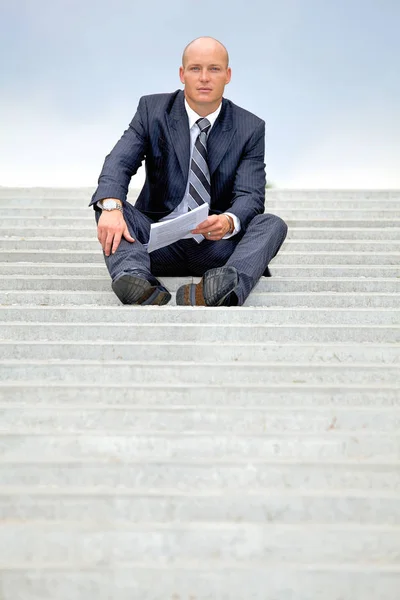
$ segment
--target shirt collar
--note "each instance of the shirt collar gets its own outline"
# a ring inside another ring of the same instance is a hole
[[[203,118],[195,112],[188,104],[186,99],[186,97],[184,101],[186,110],[189,120],[189,129],[191,129],[198,119]],[[206,116],[211,125],[211,129],[215,122],[221,110],[222,106],[222,101],[218,108],[212,113]]]

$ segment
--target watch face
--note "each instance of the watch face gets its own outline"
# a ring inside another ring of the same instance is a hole
[[[111,209],[115,209],[117,205],[117,204],[115,200],[108,200],[104,202],[103,203],[102,207],[109,210]]]

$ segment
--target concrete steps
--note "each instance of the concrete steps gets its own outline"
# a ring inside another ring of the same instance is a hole
[[[47,229],[56,227],[62,229],[71,227],[80,229],[93,227],[94,217],[83,210],[79,210],[79,219],[77,219],[77,210],[73,211],[75,216],[68,217],[47,215],[46,209],[39,207],[34,215],[29,215],[29,222],[26,218],[15,214],[15,210],[9,211],[10,214],[2,216],[2,224],[9,232],[11,228],[6,226],[12,221],[12,226],[20,229],[27,226],[28,222],[28,228],[42,229]],[[295,228],[299,228],[303,229],[308,228],[329,229],[342,228],[347,230],[360,229],[379,229],[386,228],[390,230],[400,228],[400,219],[386,218],[382,218],[378,221],[365,216],[360,218],[360,212],[357,211],[358,218],[350,218],[343,215],[339,218],[332,219],[327,216],[320,218],[298,218],[294,219],[290,217],[285,219],[290,229]],[[44,211],[46,212],[44,216],[36,216]]]
[[[343,385],[351,383],[368,385],[374,383],[400,385],[400,374],[398,365],[378,365],[365,362],[352,364],[325,364],[311,365],[307,363],[264,361],[257,363],[253,362],[236,364],[229,362],[216,362],[201,363],[185,361],[151,362],[110,360],[104,361],[88,361],[61,360],[53,359],[24,360],[23,364],[18,360],[7,359],[0,362],[0,381],[30,381],[35,379],[73,383],[77,380],[84,382],[95,381],[100,385],[109,381],[109,377],[127,381],[139,380],[143,383],[174,384],[204,383],[217,384],[220,380],[220,373],[222,368],[232,385],[253,383],[255,376],[260,385],[291,383],[296,384],[339,383]]]
[[[87,458],[56,460],[48,457],[39,463],[32,460],[10,461],[1,464],[2,497],[6,498],[8,494],[25,495],[25,502],[29,502],[30,495],[25,485],[21,485],[21,477],[26,477],[29,471],[29,492],[34,496],[56,496],[60,490],[67,495],[81,493],[94,497],[103,490],[114,489],[116,499],[120,494],[153,493],[197,494],[202,495],[213,492],[225,493],[263,493],[266,503],[271,496],[287,497],[286,501],[295,502],[297,494],[300,498],[311,497],[344,499],[350,496],[360,499],[370,497],[380,498],[395,497],[400,491],[400,463],[395,461],[363,461],[348,459],[340,461],[308,462],[294,459],[281,461],[253,458],[250,462],[247,458],[236,459],[228,458],[223,460],[202,458],[178,460],[164,457],[153,460],[129,459],[123,462]],[[385,521],[387,516],[385,510],[374,516]],[[347,520],[359,517],[356,513],[347,515]],[[18,506],[14,506],[14,511],[18,511]]]
[[[37,341],[0,342],[0,359],[21,359],[28,360],[33,356],[41,359],[80,360],[139,360],[169,361],[173,360],[189,362],[206,363],[212,359],[226,361],[286,362],[290,360],[295,363],[305,361],[318,364],[324,364],[348,362],[367,362],[389,364],[400,364],[400,344],[369,344],[362,347],[358,344],[342,343],[332,344],[327,348],[325,343],[304,343],[288,344],[244,342],[239,346],[235,343],[214,343],[204,342],[196,344],[184,342],[121,342],[114,333],[115,342],[102,341],[100,346],[97,340],[80,342],[72,341],[52,342],[47,340],[43,342]]]
[[[226,384],[222,390],[220,385],[207,383],[195,384],[172,384],[138,383],[133,390],[129,384],[113,383],[104,384],[100,387],[95,387],[90,383],[74,383],[25,381],[27,382],[6,382],[0,388],[0,401],[5,406],[16,403],[21,406],[32,403],[45,408],[47,403],[63,407],[64,403],[72,407],[81,406],[83,396],[86,403],[101,409],[114,406],[141,406],[145,397],[151,396],[151,406],[164,408],[167,402],[170,407],[189,407],[203,405],[206,396],[207,406],[258,407],[333,407],[338,408],[350,406],[375,407],[398,407],[400,403],[397,385],[371,384],[367,385],[351,383],[345,386],[336,383],[331,385],[325,383],[304,385],[284,384],[271,384],[267,387],[259,384],[234,385]]]
[[[346,293],[330,292],[310,292],[306,293],[296,292],[285,292],[277,293],[272,292],[263,294],[254,293],[246,302],[245,306],[263,307],[276,306],[287,307],[302,306],[307,307],[311,306],[326,307],[374,307],[389,308],[398,306],[399,293],[366,293],[350,292]],[[17,304],[58,305],[65,301],[69,306],[93,305],[112,306],[118,305],[118,299],[110,294],[110,292],[82,291],[74,292],[56,291],[52,290],[44,292],[21,290],[16,292],[0,291],[0,304],[4,306]],[[174,307],[175,301],[171,302]]]
[[[377,241],[365,240],[359,240],[355,241],[343,240],[338,241],[329,239],[321,240],[291,240],[285,241],[282,248],[291,252],[311,253],[318,252],[344,252],[387,253],[392,252],[399,255],[400,247],[400,243],[394,240],[381,240]],[[97,239],[89,238],[84,238],[78,239],[62,237],[58,238],[52,237],[48,238],[24,237],[22,238],[0,238],[0,250],[6,252],[10,250],[19,250],[22,246],[26,251],[35,250],[46,250],[50,252],[53,248],[66,251],[81,251],[83,243],[86,249],[92,252],[97,251],[99,243]]]
[[[57,564],[68,563],[72,565],[81,563],[104,562],[110,559],[110,545],[115,548],[112,560],[126,564],[135,561],[163,561],[164,548],[158,543],[161,531],[167,547],[171,547],[175,553],[173,563],[183,562],[212,561],[218,566],[223,566],[225,561],[240,562],[250,565],[260,565],[273,554],[276,562],[282,561],[321,564],[345,560],[357,564],[360,551],[364,554],[364,561],[375,562],[383,554],[389,554],[393,557],[390,563],[395,564],[398,547],[399,528],[393,525],[362,527],[336,524],[330,525],[308,525],[309,545],[304,545],[304,530],[300,525],[271,526],[257,523],[235,524],[218,520],[219,510],[214,509],[216,516],[215,522],[165,523],[159,522],[156,527],[150,522],[134,523],[130,521],[114,522],[112,527],[105,523],[97,532],[90,521],[84,524],[74,523],[63,524],[55,520],[51,524],[47,522],[7,524],[4,528],[0,543],[0,559],[25,561],[35,552],[38,563],[50,559]],[[69,553],[56,541],[61,536],[70,548]],[[24,538],[24,547],[18,542],[22,534]],[[224,553],[219,550],[222,539],[224,543]],[[38,538],[43,540],[39,549],[37,542]],[[204,544],[205,536],[208,543]]]
[[[160,431],[181,433],[212,432],[216,433],[225,432],[244,434],[252,434],[297,432],[302,433],[306,432],[323,433],[327,431],[340,432],[381,432],[396,433],[400,425],[400,411],[392,408],[351,407],[296,409],[296,407],[277,408],[271,407],[220,407],[216,409],[209,405],[200,408],[194,407],[160,407],[152,408],[122,405],[106,408],[99,412],[98,408],[84,405],[74,409],[52,405],[41,408],[39,415],[37,409],[19,406],[11,408],[7,405],[0,405],[1,424],[0,431],[6,433],[11,427],[31,433],[47,433],[52,429],[65,433],[78,433],[90,431],[103,432],[110,428],[121,433],[152,431]]]
[[[295,265],[300,262],[311,265],[327,265],[331,264],[342,265],[361,265],[365,266],[374,265],[389,265],[398,266],[400,262],[400,252],[354,252],[337,251],[315,252],[303,253],[305,252],[287,251],[278,255],[274,260],[274,264],[279,265]],[[49,262],[66,263],[70,262],[77,263],[103,263],[102,255],[95,251],[63,250],[43,250],[26,248],[19,250],[4,250],[1,254],[2,261],[7,262],[29,262],[36,263]]]
[[[0,495],[0,513],[3,519],[39,521],[45,519],[75,521],[90,519],[93,509],[100,519],[136,523],[143,521],[170,522],[173,514],[180,523],[201,523],[205,521],[245,521],[265,527],[266,514],[270,522],[278,521],[282,524],[298,524],[299,520],[311,525],[316,521],[328,524],[354,525],[354,515],[357,514],[356,523],[366,525],[400,525],[400,509],[399,494],[395,492],[321,492],[280,492],[276,489],[256,492],[220,489],[195,494],[188,492],[164,489],[161,497],[158,490],[119,489],[119,501],[115,502],[115,488],[103,486],[98,490],[67,486],[48,493],[41,488],[32,488],[28,498],[23,488],[10,488]],[[218,502],[218,511],[214,509]]]
[[[282,204],[281,213],[282,218],[286,219],[290,216],[291,220],[315,220],[326,219],[331,221],[338,218],[348,221],[353,221],[362,218],[366,220],[375,222],[375,227],[377,226],[376,221],[380,220],[380,226],[382,226],[382,222],[390,220],[394,226],[398,227],[398,223],[400,219],[400,209],[390,209],[366,208],[361,210],[340,208],[339,209],[329,208],[292,208],[287,208]],[[14,207],[7,202],[8,209],[15,217],[28,218],[37,216],[40,211],[46,211],[46,220],[50,217],[58,219],[65,217],[73,218],[81,224],[83,219],[93,222],[94,216],[87,217],[88,209],[84,206],[62,206],[49,208],[38,206],[33,202],[27,207]],[[276,211],[279,206],[268,207],[270,212]]]
[[[29,573],[20,569],[15,572],[10,571],[3,575],[2,583],[7,597],[17,585],[22,597],[55,598],[59,600],[68,600],[71,589],[75,597],[89,598],[94,592],[98,600],[108,600],[116,597],[120,600],[130,600],[135,597],[146,598],[150,590],[154,598],[206,598],[207,590],[213,589],[214,598],[239,598],[238,591],[244,589],[251,600],[265,600],[265,586],[268,581],[268,593],[271,598],[279,598],[293,580],[297,591],[296,600],[309,600],[317,590],[324,590],[324,599],[331,600],[350,597],[365,598],[368,594],[376,599],[390,598],[398,575],[395,567],[387,568],[373,564],[364,575],[361,566],[347,563],[346,572],[330,563],[310,566],[306,568],[302,564],[285,562],[285,566],[257,564],[253,561],[253,567],[243,560],[227,560],[222,564],[212,560],[207,562],[187,561],[179,566],[172,564],[161,564],[157,570],[159,577],[155,577],[154,561],[139,561],[133,564],[117,566],[110,569],[103,567],[96,570],[88,567],[81,569],[56,569]],[[330,583],[335,580],[334,590]]]
[[[342,278],[316,277],[290,277],[278,276],[270,279],[263,278],[253,291],[253,296],[267,293],[292,291],[299,292],[323,292],[328,291],[335,292],[380,292],[385,293],[400,292],[400,276],[397,280],[390,277],[382,278],[355,279],[351,277]],[[14,290],[23,292],[28,291],[45,290],[57,292],[66,291],[77,292],[94,291],[105,292],[111,295],[109,282],[104,276],[96,275],[89,275],[81,277],[75,275],[65,276],[51,276],[19,275],[13,274],[12,278]],[[162,282],[172,291],[176,292],[179,286],[185,282],[184,278],[167,278],[161,277]],[[0,275],[0,290],[8,293],[10,281],[10,276]],[[93,304],[97,304],[95,296],[93,296]],[[195,282],[201,278],[193,278]]]
[[[274,261],[270,268],[273,278],[272,282],[275,278],[290,277],[297,280],[306,277],[342,277],[362,279],[366,278],[400,278],[400,266],[392,265],[339,265],[331,264],[321,266],[300,264],[288,265],[278,265]],[[83,277],[89,281],[95,277],[101,276],[103,281],[107,281],[107,271],[103,263],[64,263],[61,275],[59,263],[46,262],[34,263],[30,262],[12,263],[0,262],[0,279],[5,275],[11,275],[17,278],[21,275],[31,277],[55,277],[59,279],[64,277]],[[174,278],[161,278],[167,282],[171,281],[171,286]],[[261,279],[259,286],[264,283]]]
[[[130,433],[99,431],[82,434],[53,431],[34,433],[22,430],[15,433],[0,435],[0,448],[4,461],[19,462],[27,459],[39,463],[48,460],[51,455],[52,462],[65,460],[66,456],[73,461],[87,460],[126,461],[133,456],[139,461],[172,459],[180,461],[203,460],[230,460],[247,459],[251,463],[254,456],[262,456],[264,460],[280,462],[290,461],[321,462],[356,460],[386,462],[397,466],[400,447],[399,436],[385,432],[367,433],[335,433],[328,437],[327,432],[295,432],[255,434],[210,433],[169,433],[150,431]],[[94,521],[98,518],[93,514]]]
[[[323,239],[346,240],[350,238],[353,240],[367,240],[378,241],[399,240],[400,227],[374,228],[351,227],[344,229],[339,229],[331,227],[316,227],[312,228],[302,227],[292,227],[288,233],[287,241],[300,239],[305,240]],[[67,227],[57,226],[57,228],[48,227],[45,223],[40,227],[13,227],[11,231],[9,227],[0,226],[0,239],[23,240],[41,238],[57,240],[67,238],[71,238],[71,229]],[[93,229],[93,223],[88,223],[88,227],[74,227],[72,239],[77,240],[84,238],[96,241],[97,239],[94,234]]]
[[[282,249],[287,250],[289,254],[300,254],[304,255],[318,253],[339,253],[344,255],[355,252],[355,254],[364,253],[368,255],[372,253],[382,257],[392,253],[395,257],[400,257],[400,244],[394,240],[382,241],[359,240],[355,241],[341,240],[337,241],[333,240],[290,240],[283,243]],[[83,243],[87,249],[85,256],[95,254],[98,250],[99,241],[89,238],[84,238],[76,240],[69,238],[23,238],[19,239],[5,238],[0,238],[0,250],[3,254],[8,252],[19,251],[22,249],[26,252],[34,252],[38,250],[51,253],[52,249],[56,248],[58,252],[80,252]]]
[[[166,307],[123,307],[114,296],[97,241],[93,214],[87,207],[92,189],[9,189],[0,187],[0,502],[0,600],[85,600],[89,599],[142,600],[267,600],[399,600],[400,576],[400,191],[267,191],[266,207],[288,220],[289,237],[271,266],[272,278],[262,279],[243,308],[225,309]],[[187,278],[162,278],[173,293]]]

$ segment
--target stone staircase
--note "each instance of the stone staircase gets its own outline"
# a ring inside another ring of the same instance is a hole
[[[113,293],[96,237],[93,212],[87,206],[92,190],[0,189],[0,519],[0,600],[399,600],[400,585],[400,192],[268,191],[266,209],[283,217],[289,224],[289,237],[271,267],[272,277],[261,281],[244,308],[123,307]],[[183,281],[164,278],[166,285],[175,290]]]

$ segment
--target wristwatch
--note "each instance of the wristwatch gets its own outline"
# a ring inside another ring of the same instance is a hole
[[[101,202],[101,206],[103,210],[108,211],[118,210],[122,212],[123,212],[123,208],[122,207],[116,200],[112,199],[107,199]]]

